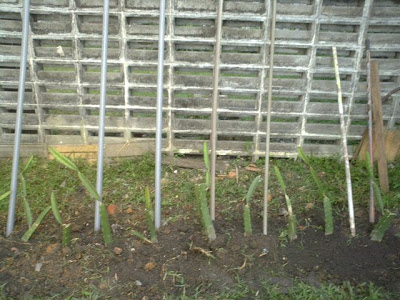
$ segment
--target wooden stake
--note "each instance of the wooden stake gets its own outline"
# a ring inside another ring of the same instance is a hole
[[[371,91],[373,108],[374,136],[373,136],[376,155],[378,163],[378,170],[380,187],[383,193],[387,193],[389,190],[389,185],[387,165],[387,161],[385,149],[384,133],[383,118],[381,98],[380,82],[379,77],[379,67],[377,61],[371,61]]]

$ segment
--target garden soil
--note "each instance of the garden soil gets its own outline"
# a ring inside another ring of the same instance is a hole
[[[240,281],[262,297],[263,284],[275,284],[281,293],[286,293],[295,282],[302,281],[317,287],[323,282],[339,284],[345,281],[355,284],[371,282],[386,291],[400,293],[400,251],[399,224],[394,224],[382,242],[371,242],[369,235],[372,225],[358,221],[356,238],[350,238],[347,216],[343,215],[341,219],[336,218],[334,235],[325,236],[323,230],[323,211],[314,207],[298,217],[300,221],[298,238],[290,243],[283,233],[286,225],[285,216],[274,216],[270,221],[267,237],[262,234],[262,217],[253,215],[254,235],[244,237],[241,215],[226,217],[217,214],[215,225],[218,239],[210,243],[203,234],[200,221],[192,207],[188,206],[183,217],[165,225],[158,231],[158,243],[150,243],[132,234],[132,227],[146,234],[144,215],[142,210],[131,207],[117,207],[116,211],[110,218],[114,234],[114,244],[110,247],[103,246],[101,235],[93,232],[93,224],[87,221],[91,218],[82,210],[76,211],[73,219],[72,232],[73,244],[69,247],[61,247],[61,230],[50,213],[27,244],[20,240],[24,230],[21,220],[17,220],[17,228],[11,238],[0,237],[0,285],[4,285],[3,293],[14,299],[25,299],[31,297],[47,297],[66,298],[70,296],[82,297],[82,291],[98,291],[107,299],[161,299],[165,294],[173,298],[177,295],[201,295],[212,298],[237,285],[240,277]],[[164,209],[164,218],[173,212],[168,209]],[[358,219],[367,220],[366,216]]]

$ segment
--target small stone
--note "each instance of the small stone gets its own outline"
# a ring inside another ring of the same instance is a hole
[[[249,246],[251,249],[255,249],[259,247],[258,246],[257,242],[253,240],[254,241],[250,241]]]
[[[102,290],[108,289],[107,288],[107,284],[105,282],[101,282],[99,285],[99,289]]]
[[[112,215],[116,214],[117,210],[117,208],[115,204],[110,204],[109,206],[108,204],[107,210],[110,215]]]
[[[70,255],[72,251],[72,249],[70,247],[66,246],[67,247],[63,247],[62,251],[64,255]]]
[[[82,258],[82,254],[83,253],[79,252],[75,254],[75,258],[76,260],[80,260]]]
[[[314,203],[307,203],[305,207],[306,210],[309,210],[314,208]]]
[[[148,262],[144,267],[145,271],[150,271],[156,267],[154,266],[156,266],[154,262]]]
[[[126,214],[132,214],[133,213],[133,209],[129,207],[129,209],[128,207],[125,211]]]
[[[135,282],[136,286],[142,286],[143,285],[141,281],[137,280]]]
[[[120,255],[123,251],[124,250],[118,247],[115,247],[113,251],[116,255]]]
[[[53,243],[55,244],[51,244],[46,247],[46,254],[54,254],[58,249],[60,245],[59,243]]]

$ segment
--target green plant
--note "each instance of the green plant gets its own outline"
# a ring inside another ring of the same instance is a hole
[[[49,150],[56,160],[68,168],[76,172],[80,180],[83,185],[87,190],[92,197],[100,203],[100,214],[101,222],[103,237],[104,242],[106,246],[110,245],[112,242],[112,238],[111,227],[109,223],[108,214],[106,207],[96,189],[94,186],[83,173],[81,173],[76,165],[68,158],[53,148],[49,147]]]
[[[325,225],[325,235],[329,235],[333,233],[334,225],[333,227],[333,222],[332,205],[330,200],[328,196],[327,195],[326,191],[310,162],[310,161],[306,155],[301,147],[298,147],[298,153],[300,157],[308,167],[310,171],[312,177],[317,187],[321,197],[323,200],[324,215]]]
[[[208,188],[210,188],[211,183],[210,176],[210,166],[209,153],[208,149],[207,142],[204,142],[203,147],[203,158],[205,165],[206,169],[205,180],[207,187]]]
[[[207,198],[207,184],[201,184],[197,186],[196,187],[196,195],[198,207],[198,210],[201,216],[202,223],[206,234],[210,242],[216,239],[216,235],[214,226],[211,217],[209,210]]]
[[[146,185],[145,192],[144,200],[145,202],[145,211],[147,223],[149,229],[151,241],[153,242],[157,242],[157,236],[154,221],[154,212],[150,196],[149,188]]]
[[[369,176],[373,181],[373,189],[377,205],[378,205],[378,209],[382,215],[378,222],[374,227],[373,231],[371,233],[371,240],[381,242],[387,230],[390,226],[396,215],[388,210],[384,208],[384,206],[379,186],[376,182],[373,173],[373,167],[370,162],[369,153],[366,153],[365,162],[366,162],[366,166]]]
[[[68,246],[71,244],[71,224],[67,224],[63,222],[58,206],[57,200],[56,200],[54,192],[52,192],[51,195],[51,206],[53,214],[57,222],[61,225],[62,229],[62,245],[63,247]]]
[[[250,200],[254,193],[258,185],[262,180],[260,175],[253,180],[245,197],[245,204],[243,209],[244,229],[245,235],[251,235],[252,233],[251,217],[250,210]]]
[[[275,173],[278,180],[280,186],[284,194],[288,210],[288,236],[290,240],[291,241],[292,241],[297,238],[297,221],[296,217],[293,213],[293,211],[291,201],[288,195],[287,196],[286,186],[283,180],[283,178],[278,167],[274,166]]]
[[[38,227],[48,212],[51,208],[51,206],[47,206],[38,217],[36,220],[29,228],[24,234],[21,239],[25,242],[27,242]]]
[[[381,242],[387,230],[396,216],[396,214],[387,209],[384,208],[381,192],[379,187],[375,180],[373,173],[373,167],[370,161],[369,153],[367,151],[365,159],[366,166],[369,176],[373,181],[373,189],[378,209],[382,216],[380,218],[378,222],[374,227],[373,231],[371,233],[371,240]]]

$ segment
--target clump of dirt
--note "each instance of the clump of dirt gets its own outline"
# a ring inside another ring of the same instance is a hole
[[[3,293],[12,298],[44,297],[57,295],[61,297],[80,296],[83,291],[92,289],[115,299],[160,299],[165,295],[180,295],[184,289],[186,295],[200,294],[210,298],[236,286],[238,277],[253,290],[262,292],[262,286],[267,282],[277,285],[283,294],[292,286],[295,280],[301,280],[318,287],[322,282],[341,283],[348,280],[352,283],[372,282],[385,290],[400,294],[400,239],[390,231],[382,243],[372,242],[369,237],[371,226],[367,223],[358,222],[356,239],[349,236],[346,216],[337,221],[334,234],[325,237],[319,218],[321,211],[310,210],[298,219],[303,221],[296,241],[288,242],[282,231],[286,225],[284,217],[274,217],[270,222],[268,236],[262,235],[261,217],[253,215],[254,235],[245,237],[243,233],[243,224],[239,214],[228,220],[218,215],[215,224],[218,238],[210,244],[204,237],[200,223],[193,211],[187,212],[184,218],[163,226],[158,233],[158,243],[149,243],[132,235],[133,228],[145,233],[143,214],[140,210],[119,210],[111,218],[114,235],[114,245],[109,248],[103,247],[101,235],[93,232],[93,223],[87,224],[87,216],[75,217],[72,235],[75,242],[69,247],[60,247],[60,228],[49,218],[40,227],[28,244],[17,239],[22,235],[22,227],[17,227],[12,239],[0,238],[0,285],[4,283]]]

